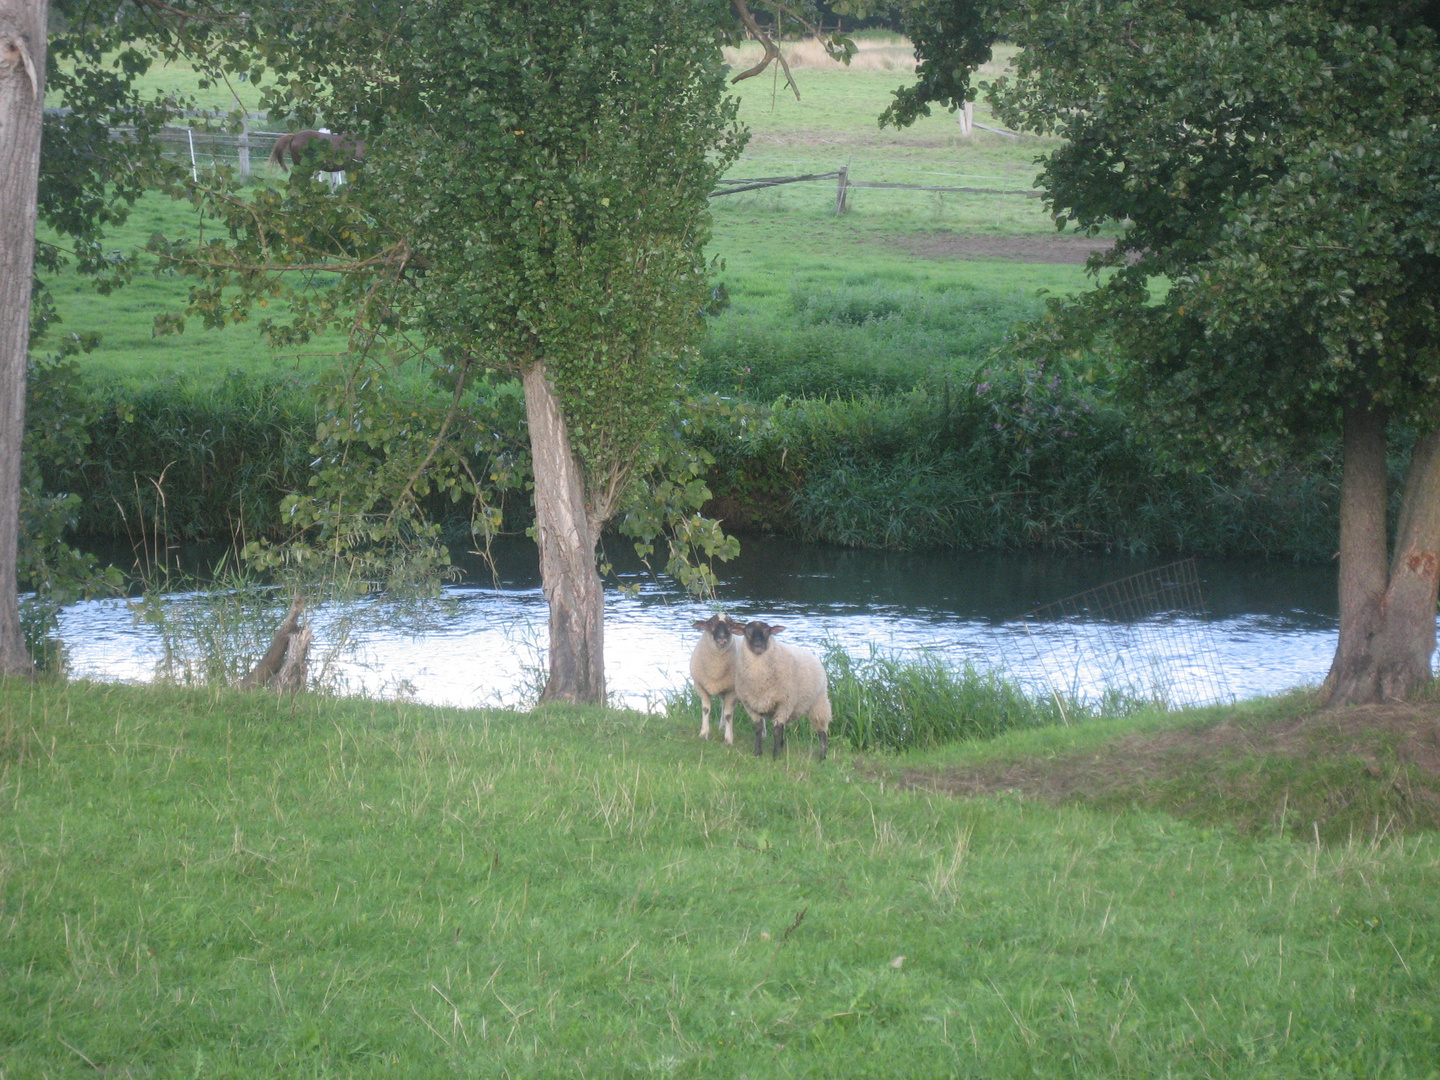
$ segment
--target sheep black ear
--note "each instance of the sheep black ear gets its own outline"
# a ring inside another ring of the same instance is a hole
[[[785,627],[781,625],[768,626],[768,630],[771,635],[784,631]]]
[[[694,629],[702,631],[710,630],[710,624],[709,620],[702,621],[697,620],[692,623]]]

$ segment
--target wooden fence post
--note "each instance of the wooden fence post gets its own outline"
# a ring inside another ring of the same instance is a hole
[[[840,168],[838,175],[835,213],[838,217],[846,211],[846,206],[848,175],[848,165]]]
[[[242,185],[248,184],[250,177],[250,161],[248,123],[247,119],[242,119],[242,130],[239,137],[237,154],[239,179]]]
[[[973,134],[973,123],[974,107],[973,102],[967,101],[959,108],[957,117],[962,136],[969,137]]]

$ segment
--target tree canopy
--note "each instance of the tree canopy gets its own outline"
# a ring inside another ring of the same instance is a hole
[[[63,359],[92,345],[95,336],[88,328],[72,328],[63,336],[43,277],[69,264],[108,291],[131,277],[135,260],[104,247],[105,230],[123,222],[140,195],[175,172],[163,162],[155,135],[178,103],[138,92],[137,81],[157,56],[176,55],[182,44],[174,8],[146,2],[79,3],[33,0],[0,10],[0,98],[0,128],[6,153],[0,165],[6,267],[0,306],[0,396],[5,402],[0,432],[0,672],[21,673],[31,670],[15,592],[21,583],[37,591],[25,614],[31,630],[42,629],[60,602],[71,597],[81,579],[92,578],[92,561],[64,544],[63,533],[74,512],[77,497],[43,492],[33,468],[23,468],[21,451],[28,368],[33,347],[50,348],[52,359]],[[31,451],[52,448],[73,434],[61,417],[61,430],[33,431],[28,440]],[[36,240],[37,219],[50,227],[52,240]],[[47,92],[55,107],[41,118]]]
[[[1014,73],[982,89],[1005,123],[1065,140],[1041,161],[1038,179],[1058,225],[1120,232],[1113,249],[1091,267],[1108,270],[1095,289],[1056,306],[1042,340],[1057,348],[1085,345],[1102,335],[1123,354],[1150,404],[1232,451],[1257,434],[1293,445],[1345,433],[1345,472],[1341,519],[1341,642],[1329,684],[1332,701],[1408,695],[1430,677],[1440,536],[1440,497],[1433,458],[1440,417],[1440,54],[1440,5],[1290,0],[1088,4],[1039,2],[943,3],[921,0],[907,8],[922,60],[919,84],[901,89],[882,122],[906,123],[935,104],[953,105],[976,92],[969,77],[1002,35],[1019,47]],[[1387,424],[1409,432],[1416,445],[1390,567],[1386,570],[1385,445]]]
[[[363,473],[360,442],[380,461],[415,424],[384,422],[384,395],[360,396],[376,374],[420,356],[455,396],[431,446],[474,416],[468,389],[492,372],[523,379],[543,576],[551,607],[550,698],[603,701],[602,598],[594,562],[600,530],[621,508],[667,500],[665,512],[630,515],[632,523],[669,518],[677,548],[694,540],[717,551],[721,534],[695,514],[706,493],[685,461],[654,489],[687,350],[698,334],[707,290],[708,193],[743,145],[718,47],[731,28],[730,8],[723,4],[457,1],[429,4],[387,3],[256,10],[245,27],[249,63],[266,65],[275,78],[270,107],[365,142],[364,160],[349,163],[350,182],[333,193],[302,166],[284,186],[248,195],[219,185],[201,196],[225,224],[219,234],[164,252],[199,275],[190,308],[212,324],[249,317],[257,304],[285,291],[292,314],[265,324],[272,338],[295,341],[329,325],[350,333],[345,399],[320,433],[321,484],[293,503],[293,518],[325,543],[392,540],[395,525],[421,531],[417,498],[452,481],[480,499],[496,474],[441,481],[433,448],[419,453],[404,485]],[[340,505],[369,510],[362,528],[347,533]],[[288,278],[307,285],[316,274],[336,279],[332,288],[287,290]],[[484,507],[476,523],[482,532],[494,523]]]

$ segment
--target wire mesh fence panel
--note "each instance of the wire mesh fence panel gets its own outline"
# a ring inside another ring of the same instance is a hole
[[[269,156],[284,132],[251,130],[236,132],[224,130],[212,125],[193,126],[166,126],[154,136],[164,149],[165,154],[189,164],[198,176],[222,166],[234,170],[243,181],[253,174],[279,176],[282,171],[268,164]],[[133,135],[133,129],[117,128],[110,131],[111,139],[123,140]]]
[[[1037,608],[1019,617],[1009,635],[1010,667],[1038,690],[1065,700],[1094,703],[1111,694],[1173,706],[1211,704],[1233,700],[1213,628],[1207,617],[1195,561],[1188,559],[1119,579]]]
[[[252,131],[237,133],[186,127],[166,127],[158,137],[168,154],[190,162],[200,172],[212,170],[218,166],[225,166],[237,171],[243,178],[247,178],[253,169],[264,165],[276,142],[283,133]]]

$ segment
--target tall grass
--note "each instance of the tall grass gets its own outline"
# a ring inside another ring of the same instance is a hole
[[[833,715],[832,736],[846,739],[855,750],[908,750],[973,739],[990,739],[1010,731],[1080,722],[1115,710],[1095,710],[1072,701],[1066,709],[1055,698],[1028,694],[1017,682],[995,669],[978,669],[968,662],[957,668],[932,654],[898,655],[872,647],[868,656],[858,659],[833,644],[824,655]]]

